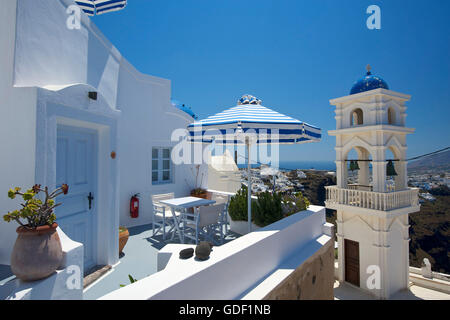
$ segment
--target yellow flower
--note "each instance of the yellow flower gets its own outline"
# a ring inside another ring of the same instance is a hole
[[[26,192],[28,193],[23,194],[23,199],[27,201],[27,200],[31,200],[34,196],[35,194],[31,192]]]
[[[12,199],[14,199],[16,195],[15,191],[11,189],[8,191],[8,197]]]

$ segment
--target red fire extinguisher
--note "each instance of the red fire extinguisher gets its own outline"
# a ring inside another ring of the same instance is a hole
[[[132,218],[138,218],[139,214],[139,194],[136,194],[132,196],[130,200],[130,214]]]

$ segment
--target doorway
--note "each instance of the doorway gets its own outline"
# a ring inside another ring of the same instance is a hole
[[[64,183],[69,184],[69,191],[67,195],[61,195],[56,199],[57,203],[63,203],[56,210],[57,221],[62,230],[73,240],[84,244],[84,268],[87,270],[96,264],[96,235],[95,237],[97,214],[96,208],[97,192],[97,140],[98,138],[96,130],[65,126],[58,126],[57,131],[56,180],[56,187],[58,188]]]
[[[345,239],[344,246],[345,268],[345,281],[346,281],[358,287],[360,286],[360,277],[359,254],[359,243],[351,240]]]

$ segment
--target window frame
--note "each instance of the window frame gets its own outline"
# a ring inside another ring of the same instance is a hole
[[[171,158],[172,147],[165,147],[153,146],[151,149],[151,173],[150,177],[152,185],[173,184],[174,182],[174,167],[172,163]],[[163,180],[164,172],[169,172],[169,180]],[[164,169],[164,161],[169,160],[169,169]],[[154,170],[153,161],[158,161],[158,168]],[[164,150],[169,150],[169,157],[164,157]],[[158,150],[157,158],[154,158],[153,151]],[[155,182],[153,179],[153,175],[156,171],[157,175],[157,179]]]

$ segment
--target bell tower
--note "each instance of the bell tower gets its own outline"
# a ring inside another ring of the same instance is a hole
[[[337,228],[339,281],[350,283],[382,299],[386,299],[399,290],[408,288],[409,279],[409,234],[408,213],[419,211],[418,196],[418,189],[407,188],[406,135],[413,133],[414,129],[406,127],[406,103],[411,96],[390,90],[387,83],[381,78],[372,74],[370,66],[367,66],[367,74],[354,84],[349,95],[330,100],[330,104],[335,106],[336,130],[329,131],[329,136],[336,136],[336,169],[337,185],[326,187],[327,194],[326,207],[337,211]],[[349,171],[357,172],[356,181],[350,181]]]

